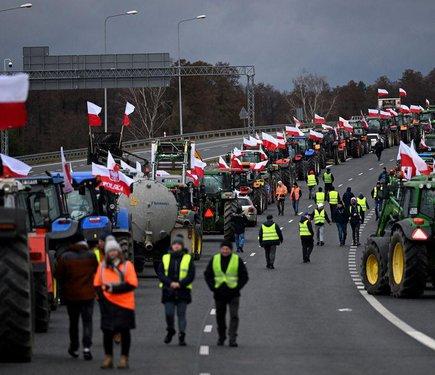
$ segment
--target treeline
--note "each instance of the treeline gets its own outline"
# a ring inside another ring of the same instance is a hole
[[[377,88],[386,88],[392,96],[397,96],[399,87],[405,89],[409,95],[402,100],[406,104],[417,104],[424,105],[426,99],[435,100],[435,68],[426,76],[419,72],[408,68],[398,81],[391,81],[385,76],[379,77],[373,84],[351,81],[345,85],[332,88],[325,77],[305,72],[290,82],[291,90],[282,92],[267,84],[260,83],[255,86],[256,125],[265,125],[291,122],[297,108],[302,108],[304,120],[310,121],[315,113],[326,116],[328,120],[336,120],[339,115],[346,118],[377,106]],[[29,118],[27,126],[22,129],[10,131],[10,155],[19,155],[53,151],[63,146],[67,149],[86,147],[88,140],[86,101],[91,101],[103,107],[103,90],[65,90],[61,91],[31,91],[27,103]],[[202,76],[183,78],[183,124],[185,133],[198,131],[222,129],[243,126],[243,121],[239,119],[239,112],[246,102],[244,79],[233,77]],[[139,89],[108,90],[108,117],[109,131],[119,131],[121,125],[126,99],[136,106],[136,110],[131,117],[132,125],[125,133],[125,139],[135,139],[179,133],[178,96],[178,83],[173,79],[168,87]],[[208,65],[204,62],[199,61],[193,65]]]

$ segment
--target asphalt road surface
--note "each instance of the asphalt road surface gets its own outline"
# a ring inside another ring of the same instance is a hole
[[[275,216],[276,221],[282,228],[285,241],[277,250],[276,270],[266,270],[263,250],[258,246],[257,237],[258,228],[248,228],[244,257],[250,276],[250,281],[242,292],[240,316],[239,348],[216,347],[217,335],[212,296],[203,279],[204,268],[219,245],[219,237],[207,237],[203,257],[197,263],[197,278],[194,284],[193,301],[188,310],[187,348],[162,344],[165,333],[164,315],[156,280],[152,278],[142,279],[137,292],[137,327],[134,331],[130,362],[130,373],[141,374],[231,375],[236,374],[396,374],[432,374],[435,368],[435,322],[435,292],[429,289],[424,298],[413,300],[397,300],[390,297],[367,297],[361,285],[359,275],[359,263],[362,248],[339,247],[336,225],[326,226],[326,246],[314,248],[310,264],[303,264],[300,243],[297,233],[298,216],[294,216],[287,200],[285,217]],[[94,362],[71,359],[66,352],[68,343],[66,310],[62,307],[52,315],[51,326],[48,333],[37,335],[34,359],[31,364],[0,364],[0,374],[57,374],[93,374],[98,371],[103,355],[98,308],[94,318]],[[348,185],[356,193],[363,192],[367,198],[383,166],[393,165],[397,151],[396,147],[385,151],[380,164],[372,154],[332,167],[336,181],[335,185],[342,194]],[[223,141],[209,146],[203,145],[199,150],[214,146],[205,157],[218,155],[238,144]],[[369,212],[366,224],[362,230],[362,244],[375,227],[374,214]],[[303,198],[300,206],[301,212],[314,209],[303,184]],[[277,214],[276,206],[271,206],[266,213]]]

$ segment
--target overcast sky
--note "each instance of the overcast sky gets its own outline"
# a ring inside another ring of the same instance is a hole
[[[0,59],[13,58],[17,67],[21,67],[22,46],[49,45],[51,54],[71,54],[102,53],[104,48],[103,33],[105,16],[136,8],[141,13],[137,16],[121,17],[109,21],[108,34],[108,53],[168,52],[176,59],[177,31],[178,20],[206,13],[206,20],[187,23],[182,25],[182,57],[192,61],[203,60],[213,63],[220,61],[243,65],[256,65],[256,81],[269,83],[280,89],[290,89],[292,77],[305,70],[326,76],[332,85],[342,84],[352,79],[372,82],[379,76],[385,74],[396,80],[404,69],[413,68],[426,73],[435,67],[435,0],[68,0],[31,0],[34,8],[0,14]],[[0,0],[0,9],[23,3],[28,0]]]

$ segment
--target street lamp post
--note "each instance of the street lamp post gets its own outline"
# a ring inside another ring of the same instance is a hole
[[[4,153],[4,154],[8,155],[8,147],[9,143],[8,134],[7,130],[5,130],[0,132],[0,152]],[[23,3],[23,4],[13,7],[10,8],[0,9],[0,13],[14,10],[31,8],[32,7],[32,3]],[[7,61],[10,65],[12,63],[11,59],[4,59],[3,64],[4,72],[6,72],[6,63]]]
[[[139,12],[136,10],[132,10],[122,13],[116,14],[108,16],[105,18],[104,29],[104,53],[107,54],[107,24],[108,20],[112,18],[130,15],[137,15]],[[106,132],[108,131],[107,112],[107,88],[104,88],[104,131]]]
[[[180,34],[180,25],[185,22],[193,21],[202,19],[206,19],[206,15],[199,15],[199,16],[192,18],[180,20],[178,23],[178,81],[179,103],[179,123],[180,135],[183,135],[183,125],[182,104],[182,94],[181,73],[181,61]]]

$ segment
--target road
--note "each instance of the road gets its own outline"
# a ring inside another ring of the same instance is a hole
[[[257,245],[257,228],[248,228],[244,256],[250,275],[250,281],[242,292],[240,317],[239,348],[218,347],[212,297],[203,280],[203,271],[212,254],[219,248],[219,237],[208,237],[202,258],[197,263],[197,278],[194,285],[193,302],[189,307],[188,316],[187,347],[163,344],[165,329],[163,312],[156,280],[152,278],[142,279],[137,292],[137,328],[133,333],[130,374],[184,374],[188,375],[279,374],[430,374],[435,367],[435,351],[429,348],[435,337],[435,292],[430,290],[419,300],[397,300],[390,297],[377,297],[367,301],[361,288],[359,274],[359,263],[362,248],[338,247],[337,231],[334,225],[326,227],[326,246],[314,248],[310,264],[303,264],[297,229],[298,216],[293,216],[288,203],[285,217],[278,217],[276,207],[270,207],[267,212],[275,215],[276,221],[283,229],[285,241],[278,251],[275,271],[266,269],[263,250]],[[32,364],[0,364],[0,374],[93,374],[98,369],[103,356],[98,310],[95,315],[94,361],[90,363],[69,358],[67,354],[67,320],[65,309],[61,308],[53,314],[49,333],[37,335],[34,360]],[[331,168],[336,180],[335,185],[341,193],[350,185],[355,193],[363,192],[367,197],[382,167],[394,165],[397,148],[385,151],[380,164],[372,154]],[[222,153],[240,142],[223,141],[209,146],[202,146],[208,157]],[[370,214],[362,233],[362,244],[375,227],[374,215]],[[303,183],[304,195],[300,208],[304,211],[313,209],[312,202],[306,199],[306,189]],[[425,346],[409,335],[416,337],[426,334]],[[372,305],[383,307],[381,315]],[[388,320],[394,315],[396,326]],[[408,329],[408,334],[399,329]]]

